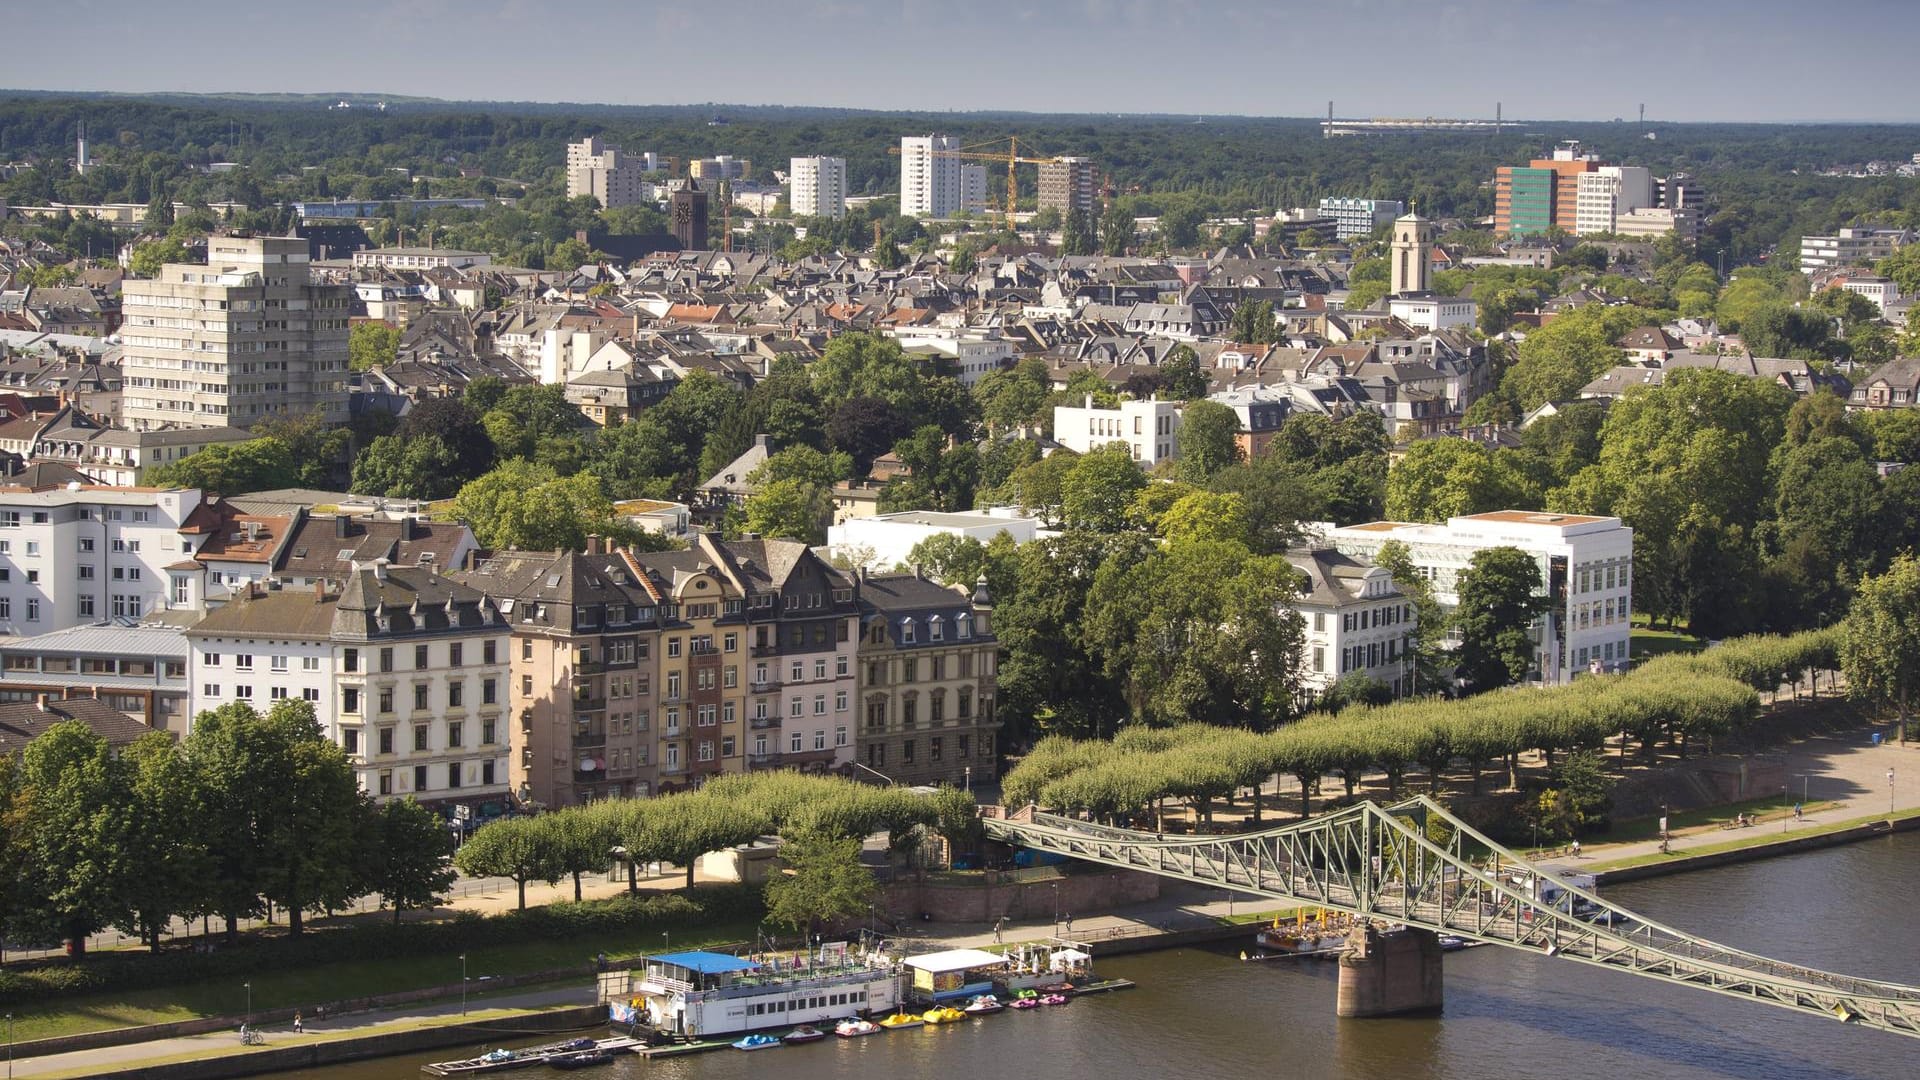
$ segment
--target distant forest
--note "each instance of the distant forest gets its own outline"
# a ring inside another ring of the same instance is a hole
[[[14,203],[237,199],[256,206],[279,199],[474,194],[553,195],[562,187],[565,143],[595,133],[630,151],[649,151],[681,162],[724,153],[752,161],[754,177],[768,179],[794,155],[828,154],[847,158],[852,191],[875,195],[898,191],[898,159],[886,154],[902,135],[938,131],[980,145],[1018,135],[1022,153],[1094,157],[1132,211],[1152,215],[1169,196],[1219,215],[1311,204],[1326,195],[1412,199],[1428,215],[1478,218],[1491,214],[1493,170],[1544,153],[1560,140],[1576,139],[1610,161],[1693,175],[1704,190],[1711,213],[1702,253],[1742,263],[1781,247],[1791,253],[1799,236],[1865,220],[1920,225],[1920,180],[1820,177],[1812,170],[1871,160],[1908,160],[1920,147],[1920,126],[1529,122],[1502,134],[1321,138],[1316,119],[1290,118],[866,112],[827,109],[726,106],[631,107],[576,104],[458,103],[391,97],[384,112],[366,95],[347,95],[353,109],[329,109],[334,96],[118,96],[9,92],[0,97],[0,161],[40,163],[0,182],[0,197]],[[70,170],[74,136],[84,120],[96,169],[81,177]],[[240,168],[212,176],[194,168],[234,161]],[[1021,169],[1022,197],[1031,201],[1034,169]]]

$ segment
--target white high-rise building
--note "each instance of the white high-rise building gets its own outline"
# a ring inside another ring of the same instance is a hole
[[[937,135],[901,138],[901,214],[913,217],[945,217],[953,215],[965,206],[963,188],[963,168],[961,160],[950,155],[958,151],[961,144],[957,137]],[[984,168],[980,181],[984,203]]]
[[[280,415],[318,415],[330,425],[347,420],[347,367],[351,287],[310,283],[308,242],[300,237],[210,236],[207,264],[166,264],[154,280],[129,279],[123,282],[123,421],[135,431],[167,427],[248,427],[265,417]]]
[[[1614,232],[1617,218],[1654,205],[1654,183],[1650,170],[1644,167],[1600,166],[1596,171],[1577,175],[1574,235],[1589,235]]]
[[[605,144],[596,136],[567,146],[567,194],[570,199],[585,195],[594,197],[604,209],[641,204],[651,201],[651,187],[645,181],[646,174],[659,170],[658,159],[651,153],[625,154],[619,148]]]
[[[960,166],[961,194],[960,209],[971,213],[982,213],[988,210],[989,204],[987,190],[987,168],[983,165],[964,164]]]
[[[791,189],[789,203],[793,215],[837,218],[844,217],[848,192],[847,166],[844,157],[797,157],[790,160],[789,184]]]

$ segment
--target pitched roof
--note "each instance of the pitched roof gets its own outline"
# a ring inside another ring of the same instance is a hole
[[[57,724],[71,720],[81,721],[114,747],[123,747],[156,730],[98,699],[88,698],[49,699],[43,708],[38,702],[0,704],[0,753],[12,753],[21,749],[31,740]]]

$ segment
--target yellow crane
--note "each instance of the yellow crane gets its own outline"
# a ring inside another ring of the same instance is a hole
[[[1041,157],[1021,156],[1018,151],[1018,136],[1011,136],[1006,139],[1006,151],[980,149],[994,146],[999,143],[998,139],[960,147],[956,150],[932,150],[933,156],[972,160],[1004,162],[1006,167],[1006,199],[1005,204],[1006,224],[1009,231],[1018,231],[1015,218],[1017,187],[1016,164],[1055,164],[1064,159],[1056,157]],[[887,152],[893,156],[900,156],[902,152],[898,146],[891,146]]]

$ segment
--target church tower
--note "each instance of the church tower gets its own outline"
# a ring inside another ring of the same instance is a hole
[[[1394,221],[1391,245],[1391,295],[1431,292],[1431,266],[1432,222],[1411,210]]]

